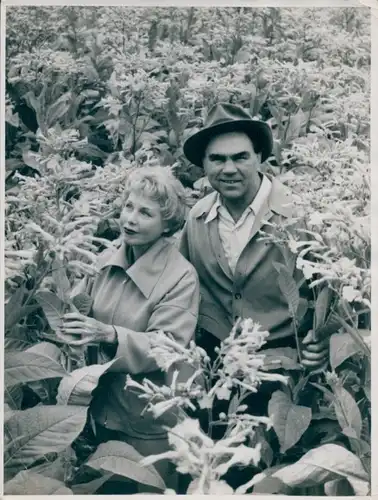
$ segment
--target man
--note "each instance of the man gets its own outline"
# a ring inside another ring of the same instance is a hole
[[[198,325],[200,334],[197,342],[214,358],[214,348],[228,336],[237,318],[252,318],[270,333],[266,347],[296,346],[293,322],[287,302],[279,286],[278,273],[273,262],[284,263],[282,252],[276,245],[259,241],[259,229],[271,232],[271,226],[264,224],[264,220],[274,223],[292,215],[290,191],[276,179],[260,174],[259,167],[272,153],[273,140],[270,128],[266,123],[253,119],[242,107],[228,103],[218,103],[210,110],[203,129],[187,139],[184,145],[184,154],[193,164],[202,167],[214,191],[203,198],[192,208],[183,232],[181,243],[181,252],[195,267],[200,278],[201,301]],[[324,366],[328,358],[327,341],[317,341],[311,331],[311,318],[305,317],[299,329],[300,336],[305,336],[302,342],[302,363],[310,371]],[[297,282],[301,281],[303,275],[296,269],[293,275]],[[310,295],[306,284],[301,290],[301,294]],[[266,413],[267,399],[259,412]]]

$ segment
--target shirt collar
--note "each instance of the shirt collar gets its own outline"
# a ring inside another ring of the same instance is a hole
[[[114,266],[122,268],[148,300],[154,288],[157,284],[163,272],[167,265],[172,244],[167,238],[160,238],[141,256],[131,265],[129,257],[130,247],[126,243],[122,243],[118,250],[99,267],[103,269],[110,266]]]
[[[282,215],[287,218],[293,217],[293,200],[289,188],[283,184],[276,178],[264,174],[263,177],[267,177],[271,182],[271,187],[267,202],[268,208],[275,213]],[[210,212],[214,214],[211,209],[216,205],[214,219],[217,215],[218,211],[217,199],[219,199],[218,193],[214,191],[199,201],[197,203],[193,208],[193,215],[195,218],[199,218],[206,214],[206,222],[210,222]],[[261,205],[264,205],[265,196],[262,196]]]
[[[245,210],[242,217],[243,218],[245,212],[250,211],[257,215],[262,208],[264,204],[268,198],[271,190],[272,184],[270,180],[267,176],[263,175],[261,184],[257,193],[255,197]],[[208,223],[216,218],[219,212],[224,206],[222,205],[221,198],[218,192],[214,203],[210,209],[205,220],[205,223]]]

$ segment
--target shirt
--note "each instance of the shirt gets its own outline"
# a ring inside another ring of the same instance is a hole
[[[218,217],[218,227],[220,239],[229,265],[234,274],[237,262],[242,252],[249,240],[256,216],[259,212],[266,201],[269,197],[272,185],[270,180],[264,175],[260,187],[254,199],[251,203],[245,210],[239,220],[236,223],[225,206],[222,204],[220,195],[218,193],[214,204],[205,220],[206,224]]]

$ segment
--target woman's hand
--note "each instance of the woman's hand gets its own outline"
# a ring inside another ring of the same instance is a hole
[[[73,336],[77,336],[78,340],[66,340],[67,344],[78,346],[90,343],[113,343],[117,341],[116,332],[112,325],[105,324],[93,318],[84,315],[78,312],[71,312],[73,313],[68,313],[63,316],[63,324],[60,333],[64,335]],[[59,338],[63,340],[63,336]]]

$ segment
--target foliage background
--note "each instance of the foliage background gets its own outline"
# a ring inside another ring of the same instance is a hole
[[[370,314],[359,312],[370,308],[370,192],[369,169],[370,131],[370,11],[366,8],[157,8],[79,7],[7,7],[6,33],[5,314],[5,349],[11,353],[37,347],[38,355],[45,355],[46,341],[52,342],[52,324],[41,304],[45,293],[53,293],[68,304],[68,294],[84,273],[93,273],[97,253],[118,239],[117,219],[121,204],[122,185],[129,168],[142,164],[161,164],[171,167],[187,188],[189,206],[207,190],[200,170],[188,164],[182,153],[183,140],[201,126],[209,106],[220,100],[242,104],[257,118],[269,121],[275,138],[274,154],[262,167],[265,172],[278,176],[295,190],[298,206],[318,246],[313,251],[328,258],[304,271],[328,284],[347,304],[356,330],[369,342]],[[44,372],[16,375],[5,395],[8,412],[38,410],[38,405],[56,404],[56,382],[63,374],[55,365],[49,367],[49,379]],[[369,379],[358,350],[349,340],[348,358],[333,358],[333,368],[338,368],[342,382],[358,404],[364,419],[362,442],[370,441]],[[62,350],[64,370],[70,371],[86,363],[82,355]],[[11,475],[37,462],[23,462],[22,454],[16,465],[11,461]],[[43,447],[35,461],[49,453]],[[78,416],[73,435],[83,422]],[[358,455],[367,460],[366,446]],[[20,363],[17,355],[8,362]],[[58,355],[53,349],[50,358]]]

